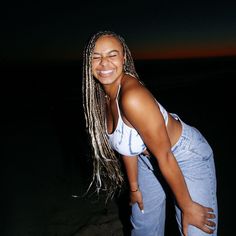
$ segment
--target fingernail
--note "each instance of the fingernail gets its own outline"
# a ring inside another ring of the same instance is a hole
[[[141,213],[144,214],[144,210],[141,210]]]

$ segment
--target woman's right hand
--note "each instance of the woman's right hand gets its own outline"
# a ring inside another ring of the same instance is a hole
[[[142,194],[140,190],[138,188],[138,190],[134,192],[130,192],[130,203],[131,205],[137,203],[139,207],[141,212],[144,213],[144,208]]]

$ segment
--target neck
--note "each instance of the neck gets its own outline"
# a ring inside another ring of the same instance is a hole
[[[115,100],[117,96],[119,89],[120,85],[121,87],[122,80],[124,76],[124,74],[123,74],[120,79],[116,81],[112,84],[108,85],[103,85],[104,90],[106,95],[105,94],[106,98],[108,98],[110,100]]]

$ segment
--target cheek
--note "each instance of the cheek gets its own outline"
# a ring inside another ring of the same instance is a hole
[[[119,70],[123,70],[124,65],[123,62],[120,62],[117,66],[121,69]]]
[[[95,75],[96,73],[96,66],[93,62],[92,64],[92,68],[91,66],[92,72],[92,74]]]
[[[123,68],[123,66],[124,64],[122,60],[118,60],[120,61],[113,61],[113,64],[118,68],[124,69]]]

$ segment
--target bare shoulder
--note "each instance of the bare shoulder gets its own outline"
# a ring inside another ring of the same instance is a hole
[[[131,76],[127,75],[125,79],[122,84],[121,99],[122,108],[123,107],[135,106],[136,107],[149,102],[154,102],[154,98],[150,91],[142,84],[135,78]]]
[[[150,133],[152,129],[156,130],[160,127],[166,128],[158,105],[154,97],[150,91],[136,79],[132,77],[130,78],[128,77],[123,81],[121,89],[120,103],[120,107],[123,115],[128,122],[136,129],[142,134],[146,133]]]

